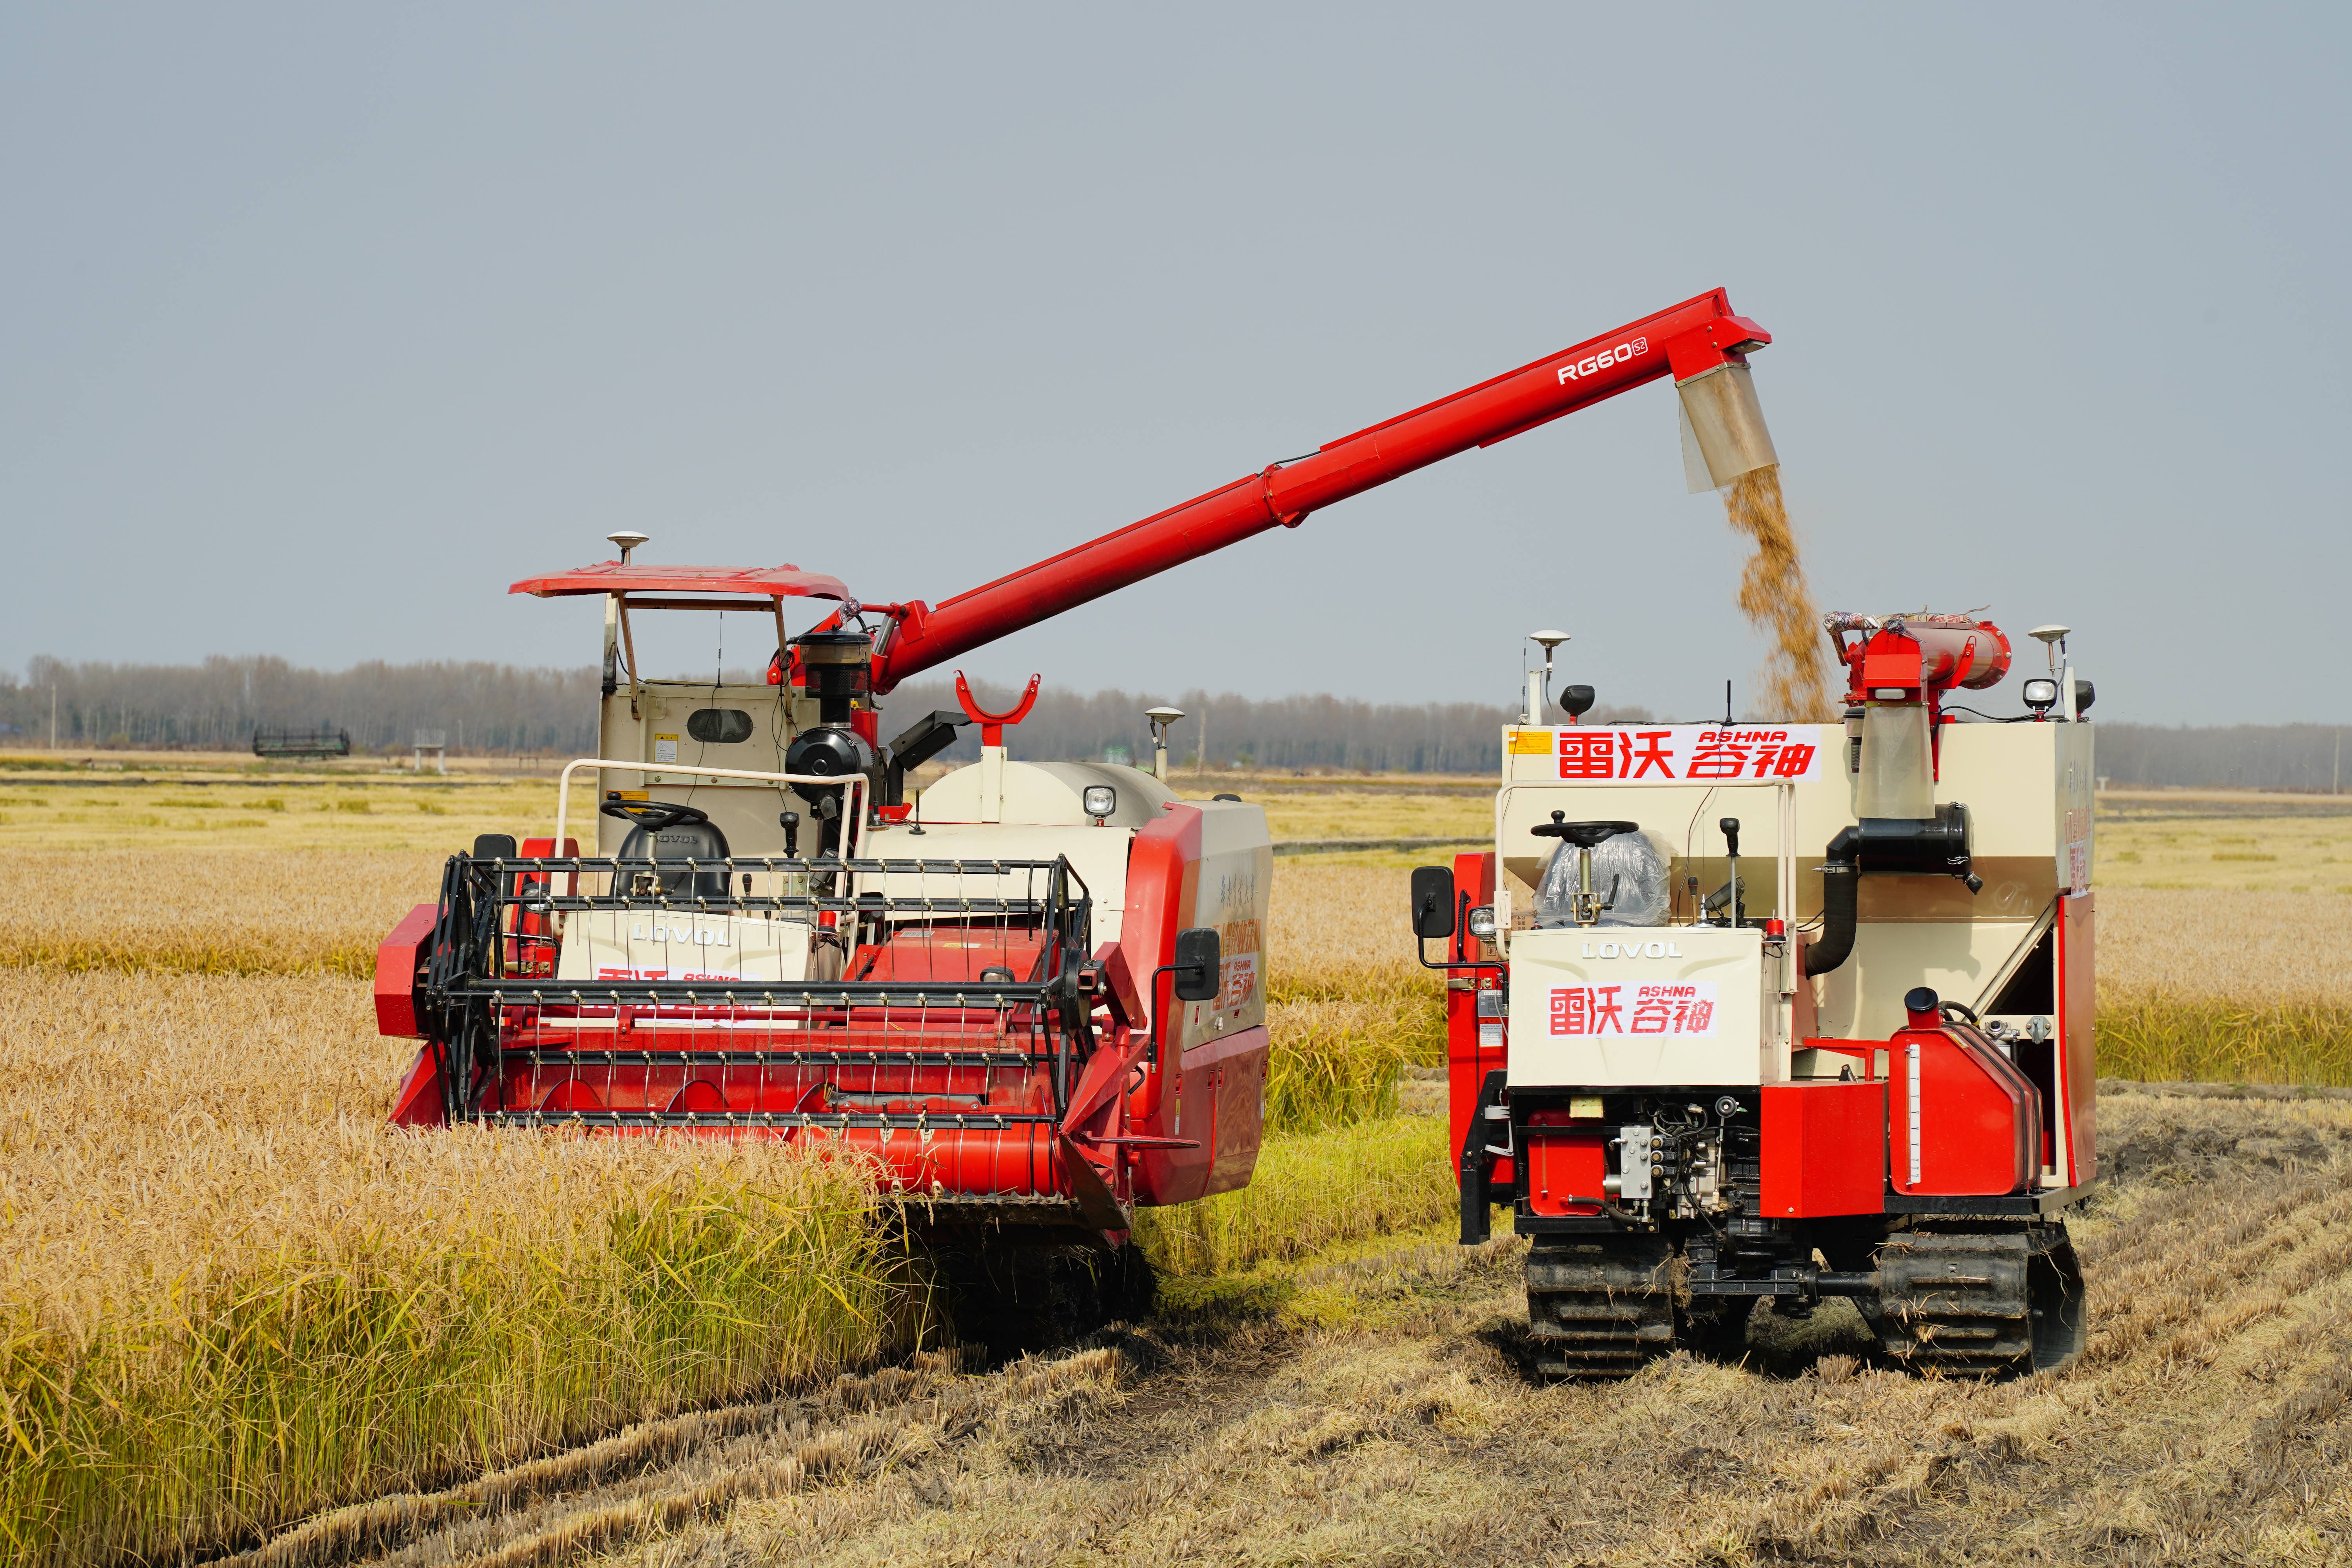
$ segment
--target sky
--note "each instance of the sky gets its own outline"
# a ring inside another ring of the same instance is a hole
[[[1977,609],[2013,631],[2021,675],[2042,673],[2026,627],[2061,620],[2105,717],[2154,722],[2345,721],[2340,603],[2352,565],[2345,462],[2352,318],[2339,278],[2352,246],[2352,9],[2160,6],[16,6],[0,11],[0,670],[37,657],[170,663],[257,652],[319,667],[445,658],[580,666],[597,657],[597,606],[508,595],[513,579],[608,557],[614,529],[651,534],[639,560],[830,571],[866,600],[940,599],[1333,438],[1717,286],[1774,336],[1753,366],[1815,596],[1824,610]],[[1570,630],[1559,677],[1664,714],[1708,714],[1764,652],[1733,604],[1744,555],[1714,496],[1686,493],[1671,387],[1659,382],[1487,450],[1472,451],[965,656],[975,677],[1097,687],[1511,701],[1530,629]],[[671,617],[648,662],[709,663],[707,617]]]

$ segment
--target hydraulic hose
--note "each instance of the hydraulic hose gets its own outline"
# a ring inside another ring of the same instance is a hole
[[[1861,834],[1858,827],[1848,826],[1834,837],[1828,847],[1824,875],[1823,926],[1820,941],[1801,948],[1803,973],[1809,976],[1828,973],[1841,966],[1852,953],[1856,932]]]

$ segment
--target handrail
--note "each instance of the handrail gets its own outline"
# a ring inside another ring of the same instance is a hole
[[[795,784],[813,784],[831,788],[855,788],[856,795],[845,797],[844,817],[848,826],[845,858],[855,858],[865,827],[866,799],[871,784],[864,773],[836,776],[760,772],[703,766],[584,758],[569,763],[560,774],[558,811],[552,847],[562,852],[568,816],[568,793],[572,773],[583,767],[635,772],[641,776],[656,773],[689,773],[698,776],[737,778]],[[857,807],[853,813],[848,803],[854,799]]]

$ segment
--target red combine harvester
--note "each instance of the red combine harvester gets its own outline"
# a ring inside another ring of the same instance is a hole
[[[1947,699],[1996,684],[2011,667],[2010,641],[1990,621],[1926,614],[1824,618],[1849,679],[1844,727],[1801,723],[1581,725],[1592,689],[1566,688],[1563,725],[1541,726],[1550,666],[1530,675],[1526,724],[1505,731],[1495,849],[1414,873],[1415,936],[1448,942],[1450,1093],[1465,1245],[1485,1239],[1494,1202],[1534,1241],[1526,1265],[1531,1330],[1552,1373],[1619,1376],[1671,1350],[1736,1351],[1758,1300],[1802,1317],[1828,1297],[1852,1298],[1887,1353],[1912,1365],[1977,1376],[2056,1368],[2080,1352],[2085,1335],[2080,1273],[2062,1215],[2096,1180],[2091,689],[2063,663],[2065,626],[2041,626],[2052,676],[2023,683],[2024,713],[1991,721]]]
[[[1008,761],[1003,732],[1028,711],[982,712],[958,678],[963,711],[928,711],[884,742],[881,700],[906,678],[1069,608],[1474,447],[1492,444],[1669,374],[1710,483],[1774,461],[1745,360],[1769,338],[1717,290],[1343,438],[942,603],[859,604],[837,579],[801,570],[637,565],[643,534],[614,534],[621,559],[516,583],[512,592],[604,599],[599,753],[563,769],[554,829],[543,838],[488,835],[447,864],[438,901],[412,911],[380,950],[375,994],[383,1032],[425,1041],[392,1117],[404,1127],[463,1123],[805,1139],[874,1160],[915,1221],[944,1236],[985,1234],[997,1258],[1034,1247],[1120,1257],[1136,1205],[1175,1204],[1246,1184],[1257,1158],[1267,1053],[1263,990],[1271,847],[1263,811],[1237,800],[1179,801],[1156,768]],[[775,658],[763,686],[649,679],[636,658],[636,623],[647,612],[731,610],[773,621]],[[907,776],[974,722],[982,729],[982,757],[908,800]],[[794,637],[788,605],[824,604]],[[1087,1268],[1086,1278],[1114,1282],[1133,1270]]]

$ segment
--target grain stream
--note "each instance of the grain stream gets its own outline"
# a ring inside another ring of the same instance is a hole
[[[1724,492],[1727,521],[1734,531],[1754,541],[1755,550],[1743,570],[1738,603],[1749,622],[1767,637],[1769,647],[1751,710],[1785,721],[1823,722],[1832,719],[1823,670],[1823,633],[1800,558],[1798,543],[1787,513],[1778,466],[1768,466],[1742,474]]]

